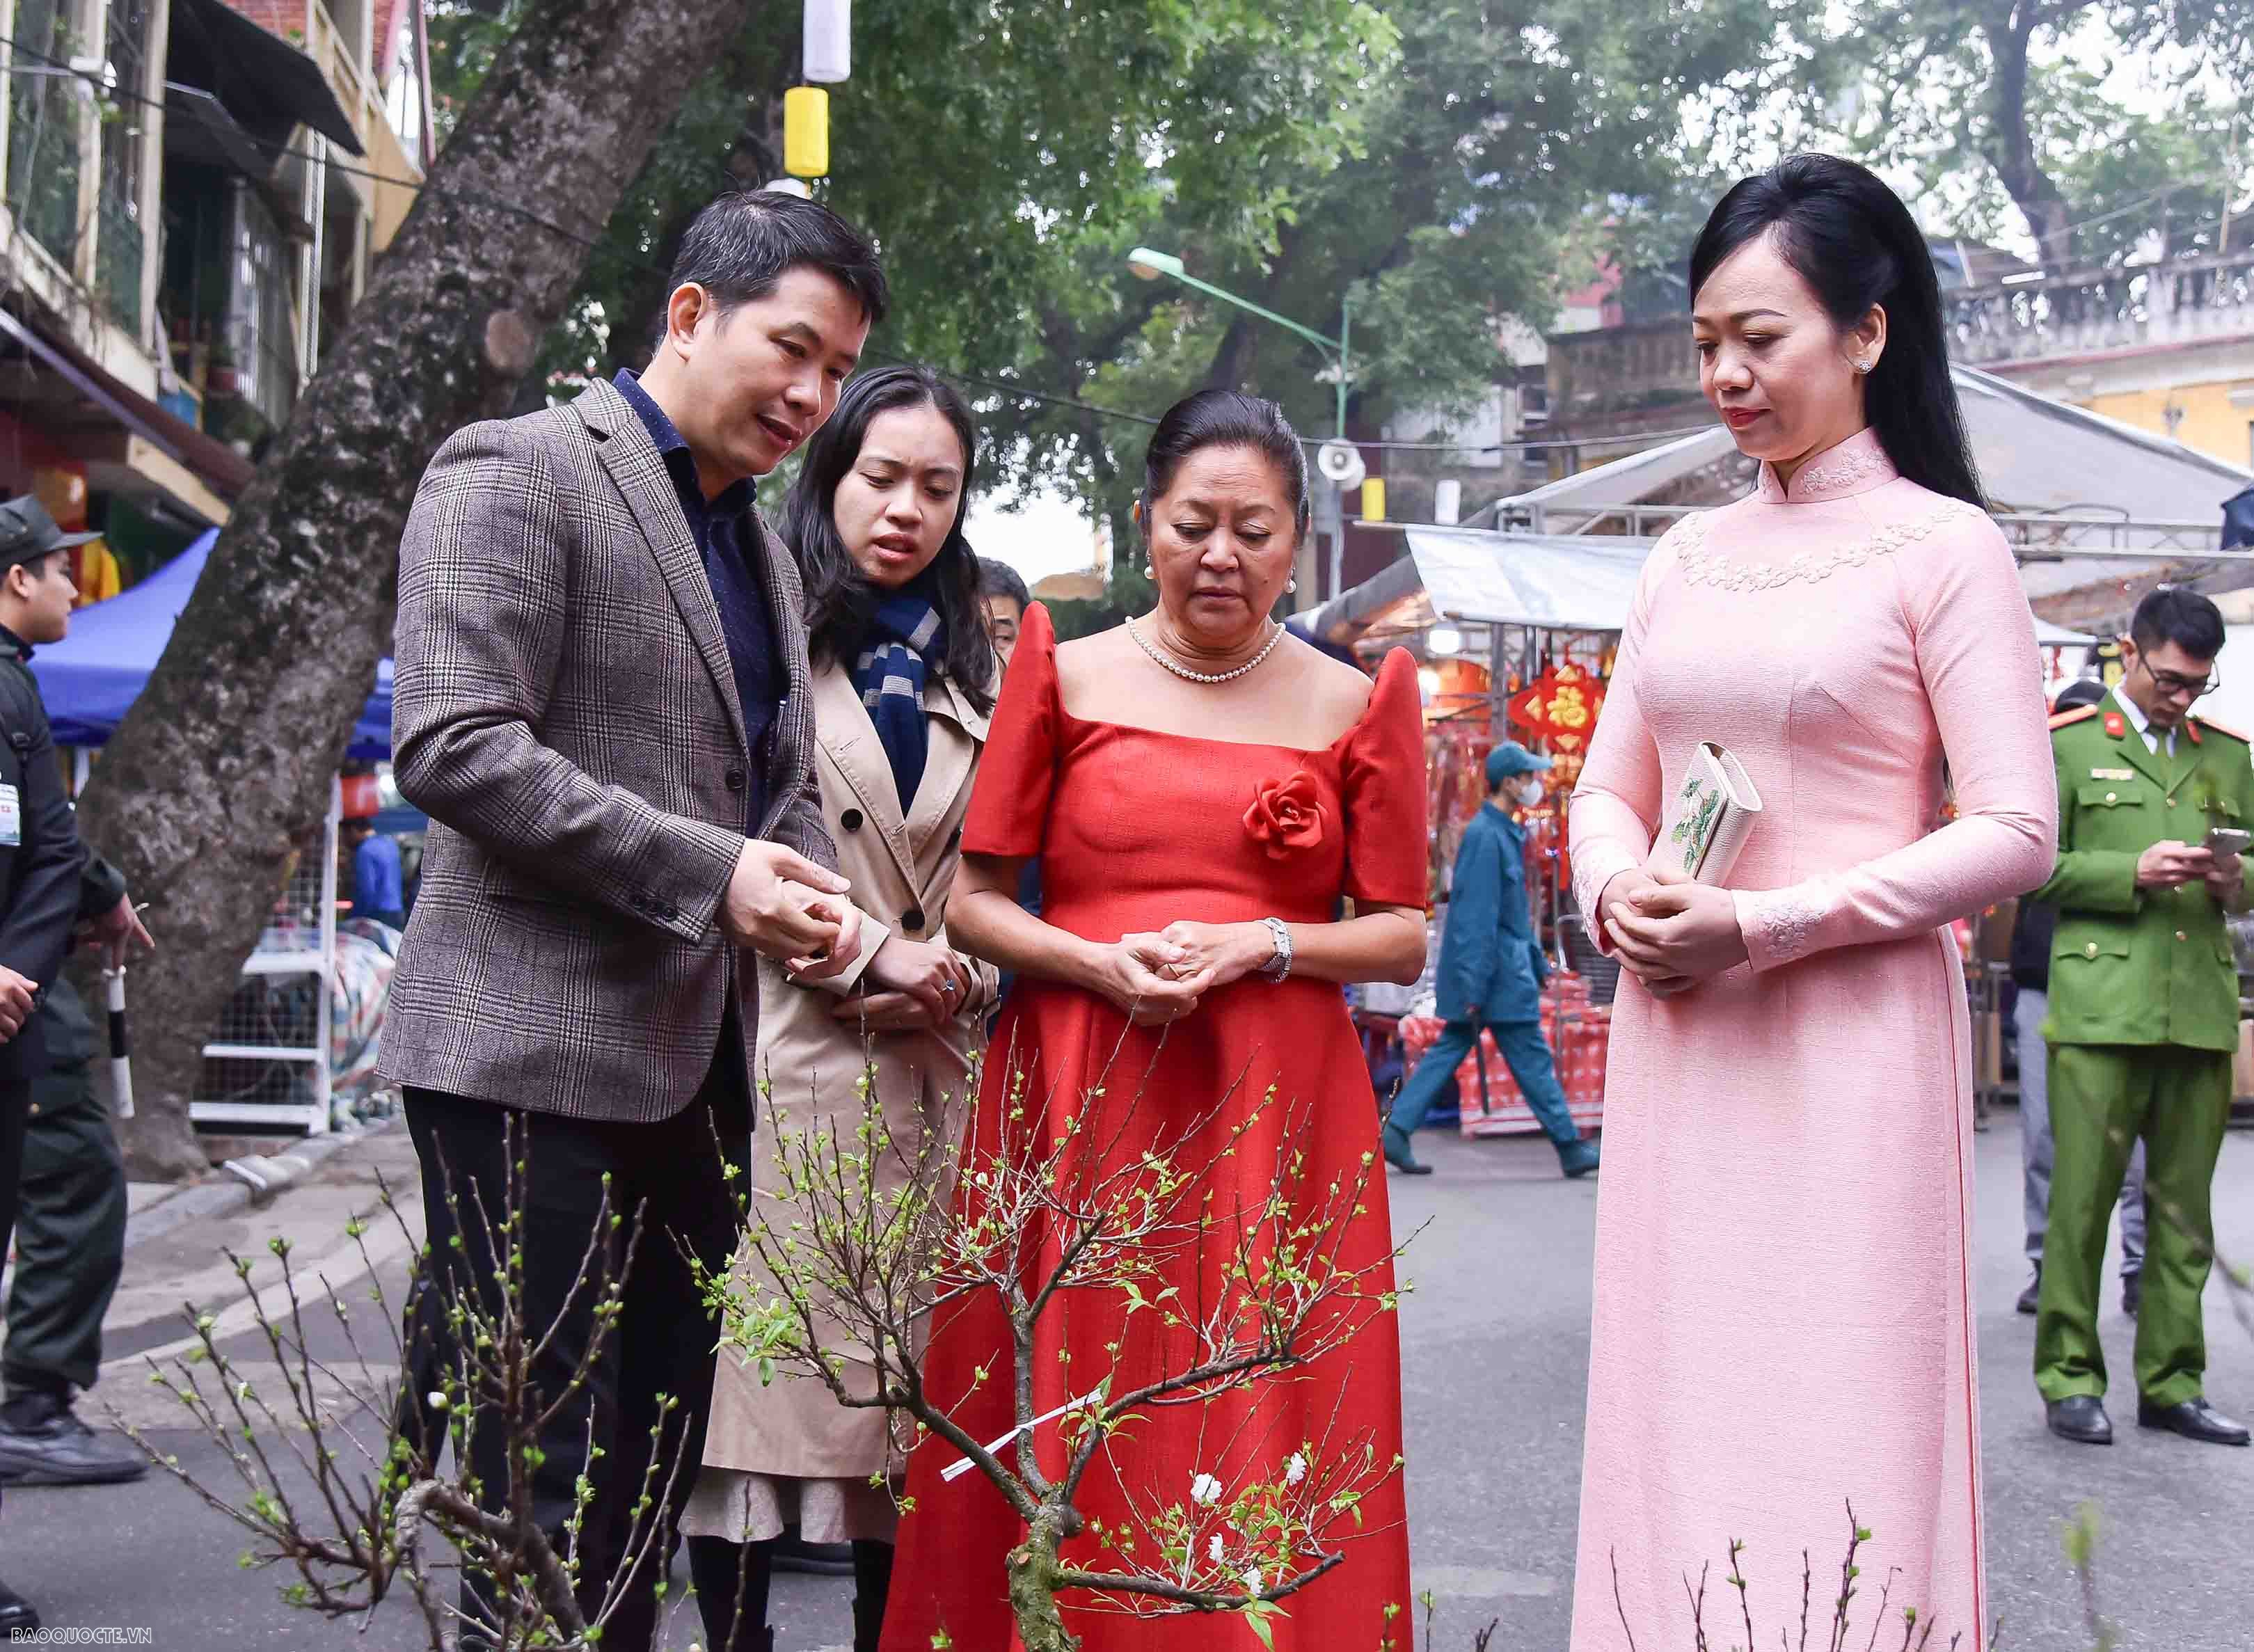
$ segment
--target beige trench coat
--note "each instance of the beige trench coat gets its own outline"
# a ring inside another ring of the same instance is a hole
[[[929,752],[916,798],[904,822],[887,757],[847,673],[834,665],[816,671],[813,683],[817,771],[823,813],[868,931],[857,977],[883,931],[944,943],[947,897],[958,864],[961,827],[989,724],[947,679],[932,676],[926,690]],[[992,967],[965,958],[973,977],[972,998],[952,1025],[937,1032],[878,1034],[866,1042],[855,1023],[834,1018],[836,994],[788,984],[778,966],[764,960],[755,1068],[793,1133],[835,1123],[846,1140],[863,1116],[858,1080],[872,1060],[887,1126],[899,1146],[878,1174],[886,1188],[897,1186],[927,1121],[959,1138],[970,1050],[994,1004],[998,979]],[[818,1379],[779,1375],[770,1386],[724,1348],[718,1362],[704,1461],[710,1466],[782,1477],[864,1480],[888,1466],[885,1414],[881,1408],[844,1408]],[[763,1100],[750,1156],[753,1219],[780,1233],[788,1223],[768,1103]],[[769,1282],[747,1253],[738,1257],[738,1281],[764,1291]],[[862,1392],[874,1391],[867,1367],[850,1364],[845,1378]],[[941,1161],[952,1165],[955,1142],[948,1142]]]

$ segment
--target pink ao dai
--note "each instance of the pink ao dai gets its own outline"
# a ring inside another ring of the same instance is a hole
[[[1658,1000],[1624,976],[1610,1046],[1572,1652],[1626,1652],[1622,1609],[1642,1648],[1689,1643],[1686,1587],[1711,1561],[1707,1629],[1738,1624],[1726,1546],[1740,1538],[1760,1642],[1800,1620],[1803,1550],[1813,1558],[1816,1638],[1824,1640],[1852,1508],[1868,1530],[1854,1621],[1868,1627],[1887,1578],[1897,1634],[1904,1605],[1937,1620],[1932,1646],[1981,1644],[1985,1610],[1970,1256],[1972,1092],[1966,992],[1946,924],[2042,881],[2055,855],[2055,792],[2032,622],[2010,550],[1983,513],[1901,479],[1867,430],[1803,466],[1787,493],[1765,466],[1757,494],[1678,523],[1648,558],[1570,822],[1576,886],[1585,913],[1612,875],[1641,864],[1696,741],[1718,740],[1741,759],[1766,808],[1729,879],[1751,961],[1681,997]],[[1942,824],[1945,774],[1954,788],[1956,818]]]

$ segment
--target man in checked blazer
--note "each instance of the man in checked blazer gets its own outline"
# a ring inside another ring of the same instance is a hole
[[[581,1539],[583,1593],[596,1608],[625,1558],[640,1557],[604,1644],[638,1652],[649,1646],[670,1532],[636,1530],[632,1512],[660,1417],[678,1505],[699,1466],[716,1337],[680,1249],[724,1268],[738,1227],[716,1136],[739,1164],[748,1150],[758,974],[746,951],[782,959],[802,978],[892,984],[878,936],[864,948],[820,812],[798,572],[752,508],[752,487],[827,419],[887,296],[872,245],[813,201],[764,191],[724,197],[700,214],[682,245],[662,338],[646,373],[597,383],[571,404],[457,432],[421,482],[401,549],[394,747],[401,790],[434,821],[382,1030],[382,1069],[400,1084],[422,1167],[437,1298],[425,1298],[416,1326],[443,1341],[444,1293],[474,1292],[493,1308],[492,1252],[471,1194],[499,1222],[513,1155],[526,1162],[523,1316],[534,1332],[563,1322],[531,1378],[546,1404],[561,1397],[595,1323],[594,1292],[573,1283],[604,1205],[644,1224],[619,1321],[588,1385],[543,1433],[530,1497],[537,1522],[560,1532],[584,1471],[596,1482]],[[471,1457],[495,1508],[510,1484],[505,1442],[496,1426],[477,1430]],[[464,1609],[491,1620],[485,1585],[465,1575]]]

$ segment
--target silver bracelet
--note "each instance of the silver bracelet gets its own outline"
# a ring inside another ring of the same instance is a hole
[[[1281,983],[1290,975],[1293,959],[1293,944],[1289,928],[1281,920],[1271,916],[1262,920],[1273,936],[1275,949],[1270,959],[1259,967],[1258,973],[1271,983]]]

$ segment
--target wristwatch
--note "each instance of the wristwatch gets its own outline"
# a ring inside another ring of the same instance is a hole
[[[1293,960],[1293,945],[1289,928],[1280,920],[1271,916],[1262,920],[1273,937],[1275,949],[1270,958],[1258,968],[1258,974],[1272,983],[1280,983],[1289,976]]]

